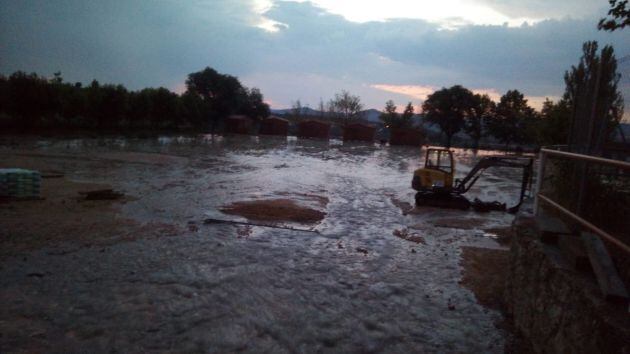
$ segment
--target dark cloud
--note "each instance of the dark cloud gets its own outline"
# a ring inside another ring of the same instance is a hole
[[[487,6],[511,18],[532,18],[536,19],[551,18],[589,18],[598,13],[602,18],[605,14],[608,5],[608,1],[584,0],[529,0],[525,1],[521,0],[475,0],[476,2]]]
[[[515,28],[502,26],[464,26],[454,31],[440,30],[440,25],[421,20],[397,19],[380,22],[354,23],[308,3],[277,2],[263,16],[280,24],[277,32],[268,32],[255,26],[262,18],[253,9],[252,0],[175,2],[171,1],[142,2],[138,1],[58,1],[54,2],[0,0],[0,42],[1,46],[0,72],[7,74],[18,69],[48,74],[59,70],[71,81],[88,81],[96,77],[99,81],[123,83],[129,87],[162,86],[173,88],[184,81],[187,74],[207,66],[240,77],[247,85],[260,87],[267,98],[279,106],[287,106],[296,98],[315,106],[321,97],[325,99],[344,88],[361,95],[370,107],[381,107],[386,99],[393,98],[403,103],[408,97],[374,89],[373,84],[430,86],[439,87],[460,84],[473,88],[496,89],[499,93],[515,87],[532,96],[559,95],[563,90],[562,73],[579,59],[582,42],[592,39],[613,44],[619,56],[630,54],[630,32],[598,32],[595,28],[599,14],[589,18],[548,20]],[[513,6],[522,7],[531,2],[522,2]]]

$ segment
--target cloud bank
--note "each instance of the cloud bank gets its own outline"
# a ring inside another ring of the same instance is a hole
[[[6,75],[16,70],[34,71],[48,75],[61,70],[66,80],[87,82],[94,78],[102,82],[121,83],[133,89],[149,86],[163,86],[179,90],[188,73],[210,66],[222,72],[238,76],[245,85],[260,87],[267,99],[277,108],[287,107],[297,99],[314,107],[322,99],[326,100],[342,89],[360,95],[367,107],[382,108],[386,100],[393,99],[400,106],[411,100],[417,106],[430,90],[460,84],[471,89],[498,95],[515,88],[524,92],[533,103],[561,95],[564,88],[563,72],[578,62],[583,41],[593,40],[614,45],[618,58],[630,54],[630,30],[611,33],[596,31],[597,19],[605,14],[587,0],[550,2],[541,0],[518,1],[474,0],[510,18],[529,17],[539,19],[535,23],[518,26],[469,24],[465,19],[449,19],[453,23],[459,23],[456,30],[445,30],[442,23],[419,18],[404,18],[359,22],[331,12],[310,2],[244,0],[228,1],[189,1],[181,3],[167,0],[148,2],[115,0],[103,2],[69,0],[52,2],[0,0],[0,73]]]

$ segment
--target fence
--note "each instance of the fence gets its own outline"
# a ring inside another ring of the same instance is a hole
[[[541,149],[540,154],[538,174],[536,182],[534,211],[538,214],[542,208],[560,217],[577,229],[585,229],[600,236],[607,246],[625,283],[630,284],[630,205],[630,163],[628,162],[562,151],[560,147]]]

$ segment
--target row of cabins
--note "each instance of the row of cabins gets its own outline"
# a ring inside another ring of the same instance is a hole
[[[297,137],[302,138],[329,139],[330,135],[331,123],[315,120],[306,120],[298,123],[297,128]],[[374,141],[376,131],[375,127],[366,124],[358,123],[353,123],[343,127],[343,141],[366,141],[370,142]],[[392,145],[422,145],[424,142],[424,135],[420,130],[407,129],[403,130],[391,130],[389,142]],[[289,121],[275,116],[271,116],[261,121],[258,134],[263,135],[287,136],[289,131]],[[229,116],[225,122],[225,132],[229,134],[251,134],[253,123],[251,119],[245,116]]]

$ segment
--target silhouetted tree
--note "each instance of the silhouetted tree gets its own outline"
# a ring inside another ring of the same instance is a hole
[[[482,95],[476,94],[474,97],[474,103],[469,115],[465,119],[464,129],[473,141],[473,148],[477,149],[479,145],[479,142],[483,135],[483,131],[484,121],[492,118],[496,105],[487,94]]]
[[[414,110],[413,106],[411,102],[408,103],[404,110],[402,114],[396,112],[397,108],[392,100],[386,102],[384,110],[378,118],[389,128],[407,128],[411,127],[412,122],[411,120],[414,114]]]
[[[347,125],[350,120],[353,119],[358,118],[363,106],[360,101],[360,96],[351,95],[347,90],[342,90],[341,93],[337,93],[334,98],[329,105],[333,112],[334,116],[342,119],[343,125]]]
[[[570,124],[571,112],[571,108],[567,102],[568,101],[562,99],[556,103],[548,99],[546,99],[541,110],[539,123],[536,128],[536,140],[539,145],[563,145],[567,144]]]
[[[270,109],[268,104],[264,102],[264,98],[261,92],[258,88],[254,88],[250,89],[245,89],[246,93],[246,97],[245,104],[240,108],[240,113],[244,114],[254,119],[262,119],[267,118],[270,114]]]
[[[291,113],[294,118],[298,118],[302,117],[303,113],[303,108],[300,99],[299,99],[294,102],[292,102],[292,104]]]
[[[0,75],[0,127],[26,131],[45,128],[74,128],[107,130],[120,129],[127,131],[134,129],[154,129],[205,128],[213,115],[237,112],[256,118],[269,116],[269,107],[263,100],[262,92],[255,88],[249,89],[241,86],[236,78],[219,74],[210,70],[198,75],[191,74],[190,90],[180,96],[164,88],[147,88],[139,91],[131,92],[121,85],[101,84],[94,79],[86,88],[80,83],[65,83],[60,72],[56,72],[50,79],[34,74],[29,74],[19,71],[7,78]]]
[[[594,41],[583,43],[583,54],[578,65],[565,73],[565,82],[566,86],[563,98],[572,109],[571,127],[569,135],[570,139],[569,144],[581,152],[597,152],[606,141],[610,139],[623,115],[623,98],[618,89],[620,76],[617,72],[617,63],[614,53],[614,49],[610,46],[605,46],[598,56],[598,44]]]
[[[411,125],[411,120],[414,114],[414,108],[411,102],[408,102],[408,103],[405,108],[401,117],[404,125],[407,126]]]
[[[395,127],[398,122],[399,114],[396,112],[397,108],[392,100],[387,100],[385,107],[381,114],[379,115],[379,119],[388,127]]]
[[[609,17],[600,19],[598,26],[598,30],[614,31],[617,29],[622,29],[630,24],[630,8],[628,8],[628,0],[609,0],[610,8],[608,12]]]
[[[189,74],[186,81],[187,91],[190,93],[199,95],[208,107],[207,111],[210,112],[211,131],[214,133],[219,120],[224,118],[229,115],[236,112],[242,99],[242,97],[245,93],[243,88],[237,78],[229,75],[220,74],[215,70],[207,66],[204,70]]]
[[[460,131],[464,125],[465,120],[471,113],[474,103],[474,96],[472,92],[459,84],[450,88],[443,88],[429,95],[424,102],[422,107],[426,120],[432,124],[437,124],[446,137],[446,146],[450,147],[453,135]]]
[[[486,122],[489,133],[505,144],[506,150],[512,142],[521,144],[530,141],[532,137],[528,133],[532,125],[535,124],[536,114],[533,108],[529,106],[523,94],[516,90],[509,90],[506,94],[501,97],[500,101],[497,105],[494,114]]]

